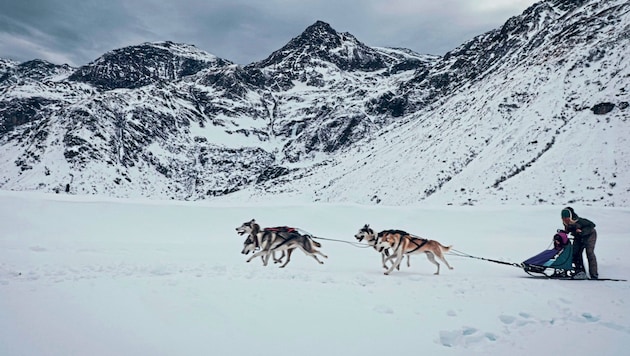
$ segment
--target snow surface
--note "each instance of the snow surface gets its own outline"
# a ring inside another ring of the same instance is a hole
[[[559,281],[531,278],[518,268],[476,259],[447,255],[454,271],[443,267],[439,276],[433,275],[434,267],[422,256],[412,256],[410,265],[385,277],[378,254],[372,249],[353,246],[355,232],[367,222],[377,231],[393,227],[439,241],[471,255],[518,263],[547,248],[560,221],[560,206],[411,206],[403,207],[330,204],[219,203],[107,199],[100,197],[0,191],[0,355],[383,355],[388,354],[475,355],[623,355],[630,345],[630,282]],[[263,226],[291,225],[333,241],[321,240],[321,251],[329,256],[321,266],[297,250],[287,267],[263,266],[259,258],[247,264],[241,252],[243,238],[235,233],[235,227],[255,217]],[[586,207],[575,205],[575,211],[597,223],[599,235],[597,250],[601,277],[629,277],[630,265],[625,253],[630,247],[627,224],[630,219],[630,208]]]

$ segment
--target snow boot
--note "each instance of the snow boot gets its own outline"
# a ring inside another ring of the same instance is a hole
[[[579,271],[581,272],[577,272],[572,278],[572,279],[579,280],[583,280],[588,278],[585,272],[583,271]]]

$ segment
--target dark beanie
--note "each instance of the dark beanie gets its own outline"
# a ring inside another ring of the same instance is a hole
[[[574,208],[569,207],[565,207],[561,212],[561,217],[564,218],[568,218],[572,220],[573,220],[577,219],[577,215],[573,209]]]

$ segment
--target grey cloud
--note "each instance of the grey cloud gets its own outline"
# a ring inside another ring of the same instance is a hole
[[[241,64],[246,64],[263,59],[318,20],[327,22],[338,31],[351,33],[369,46],[405,47],[421,53],[442,54],[476,35],[501,25],[511,16],[519,15],[534,0],[484,0],[482,5],[471,5],[470,0],[445,0],[437,5],[435,0],[318,0],[268,0],[264,1],[252,0],[132,0],[0,0],[0,57],[22,61],[39,58],[57,63],[60,59],[72,65],[82,65],[113,49],[148,42],[168,40],[191,44],[214,55]]]

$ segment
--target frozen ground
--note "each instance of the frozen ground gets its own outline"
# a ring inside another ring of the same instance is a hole
[[[547,248],[556,229],[560,226],[560,206],[512,207],[378,207],[354,205],[224,205],[199,203],[118,200],[87,197],[0,192],[0,355],[373,355],[396,354],[458,355],[484,354],[501,355],[621,355],[630,347],[630,282],[558,281],[531,278],[518,268],[464,257],[446,256],[455,270],[444,268],[439,276],[433,275],[434,267],[422,256],[412,256],[411,268],[404,267],[388,276],[383,275],[379,256],[374,250],[336,241],[321,240],[321,251],[329,256],[322,266],[297,250],[287,268],[263,267],[259,259],[247,264],[241,252],[243,238],[234,231],[243,222],[254,218],[264,226],[292,225],[324,238],[353,242],[356,231],[367,222],[377,230],[396,228],[436,240],[472,255],[518,263]],[[578,213],[597,223],[599,235],[597,247],[601,277],[630,277],[628,222],[630,209],[574,207]]]

